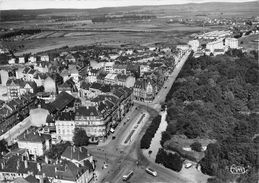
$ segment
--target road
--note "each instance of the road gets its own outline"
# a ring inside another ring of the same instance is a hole
[[[89,151],[94,157],[97,161],[96,168],[97,179],[92,182],[100,183],[102,182],[119,183],[123,182],[121,177],[132,169],[134,173],[130,180],[130,182],[142,183],[147,182],[151,182],[184,183],[192,182],[181,176],[180,174],[165,168],[162,166],[150,161],[144,156],[140,148],[140,140],[146,130],[150,124],[153,118],[157,115],[160,108],[160,103],[165,101],[165,98],[180,71],[188,57],[191,52],[187,52],[178,63],[173,72],[166,82],[165,82],[163,87],[155,98],[153,103],[149,104],[135,103],[134,109],[130,111],[119,125],[116,130],[113,136],[117,136],[114,140],[108,139],[105,143],[98,146],[88,146]],[[140,118],[144,114],[150,117],[148,118],[143,118],[142,125],[139,125],[138,133],[135,134],[134,138],[131,139],[131,143],[122,143],[129,134],[136,123]],[[154,177],[146,173],[145,169],[148,165],[158,172],[158,176]],[[103,164],[108,164],[108,168],[103,168]]]

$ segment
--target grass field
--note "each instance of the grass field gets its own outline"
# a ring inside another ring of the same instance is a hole
[[[129,24],[123,23],[104,23],[91,25],[87,27],[96,31],[77,31],[77,30],[45,31],[35,35],[29,36],[22,40],[12,41],[3,41],[2,44],[9,48],[18,50],[15,55],[19,56],[25,53],[35,53],[52,49],[59,48],[65,46],[70,46],[89,45],[99,43],[107,45],[112,44],[112,45],[129,44],[127,43],[134,44],[147,45],[152,44],[158,42],[165,42],[173,45],[183,43],[187,43],[189,39],[189,35],[203,31],[201,30],[211,30],[216,29],[212,27],[208,27],[204,29],[202,27],[194,26],[190,26],[182,24],[168,24],[164,22],[158,22],[154,21],[156,22],[134,23]],[[110,32],[102,32],[97,30],[101,30],[112,31]],[[115,30],[121,32],[114,32]],[[21,47],[22,44],[25,47]],[[131,31],[133,32],[126,32]]]
[[[253,34],[255,35],[251,35],[244,37],[240,38],[239,40],[239,44],[242,48],[243,47],[248,50],[258,50],[259,48],[259,42],[255,40],[259,40],[259,34]]]

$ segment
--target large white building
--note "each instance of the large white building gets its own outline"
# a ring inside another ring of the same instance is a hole
[[[234,38],[226,38],[225,41],[225,46],[233,49],[237,49],[238,47],[238,39]]]
[[[104,71],[109,73],[113,73],[113,67],[115,64],[115,62],[105,62],[104,65]]]
[[[44,82],[44,91],[47,92],[52,93],[56,93],[56,84],[54,80],[50,77],[47,77]]]
[[[190,40],[188,43],[188,44],[192,49],[192,50],[196,52],[198,49],[199,45],[199,41],[197,40]]]
[[[62,140],[65,141],[71,141],[72,143],[74,133],[75,125],[75,113],[71,111],[72,112],[62,112],[59,116],[58,114],[57,118],[55,122],[56,128],[56,136],[58,141]]]
[[[207,42],[206,49],[210,50],[211,53],[213,53],[215,49],[224,49],[225,47],[223,44],[223,39],[219,39],[208,43]]]

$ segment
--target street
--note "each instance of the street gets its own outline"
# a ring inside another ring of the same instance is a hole
[[[129,181],[138,183],[145,182],[157,182],[180,183],[192,182],[179,175],[180,174],[165,168],[162,166],[150,161],[144,156],[140,147],[140,139],[152,121],[149,119],[157,115],[160,107],[160,103],[165,101],[166,96],[180,71],[191,52],[187,52],[178,63],[173,72],[155,98],[153,103],[148,104],[137,102],[133,108],[125,117],[115,130],[114,134],[109,136],[115,136],[114,140],[109,139],[103,144],[96,146],[88,146],[89,151],[97,161],[96,166],[97,167],[95,172],[98,178],[92,182],[99,183],[104,182],[117,183],[123,182],[122,176],[133,170],[135,172]],[[158,176],[154,177],[146,173],[144,169],[148,166],[157,171]],[[128,136],[130,136],[130,142],[124,143]],[[141,118],[141,115],[151,116]],[[131,131],[136,127],[136,133]],[[142,125],[135,126],[137,122]]]

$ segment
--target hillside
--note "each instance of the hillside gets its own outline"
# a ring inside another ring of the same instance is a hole
[[[259,4],[257,0],[253,2],[239,3],[200,3],[198,4],[194,3],[190,4],[174,5],[147,6],[140,6],[118,7],[107,8],[89,9],[51,9],[29,10],[5,10],[1,11],[0,17],[1,22],[8,21],[26,20],[41,19],[48,19],[48,16],[71,17],[76,17],[80,16],[87,17],[91,17],[109,14],[134,13],[141,13],[148,14],[156,16],[187,16],[204,15],[213,17],[222,16],[254,16],[258,15],[259,9]]]

